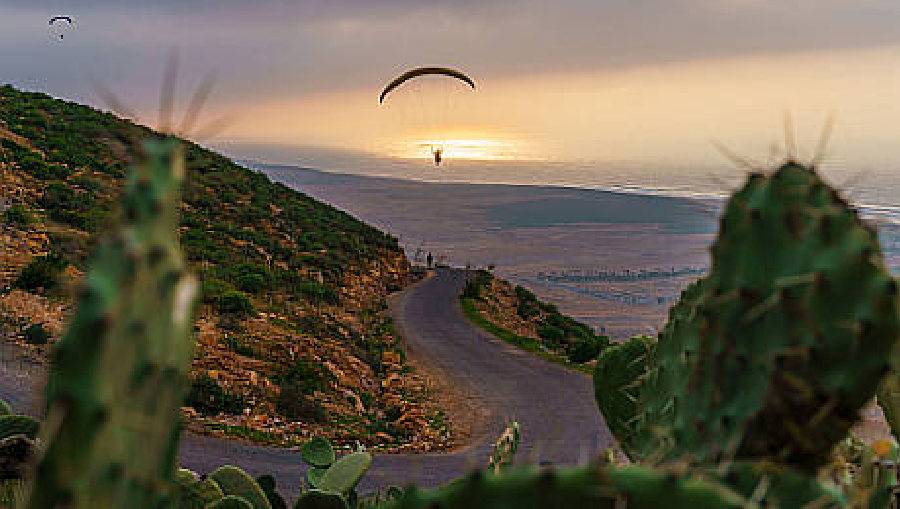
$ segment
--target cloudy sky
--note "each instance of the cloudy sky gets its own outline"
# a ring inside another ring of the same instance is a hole
[[[449,151],[473,157],[694,162],[717,158],[709,140],[718,138],[738,152],[763,157],[781,138],[782,113],[790,110],[797,126],[801,148],[809,152],[828,113],[838,117],[833,156],[852,165],[900,162],[896,141],[900,132],[900,5],[896,0],[418,0],[253,0],[155,0],[0,0],[0,81],[103,107],[93,81],[113,91],[146,123],[155,123],[166,58],[175,47],[180,55],[177,112],[183,112],[191,93],[209,72],[216,75],[216,84],[200,123],[226,115],[231,123],[215,139],[362,150],[384,155],[420,155],[428,143],[446,143]],[[479,82],[476,92],[439,80],[426,80],[378,106],[378,89],[395,74],[416,65],[444,65],[462,68]],[[76,25],[63,41],[50,40],[47,18],[58,14],[72,15]]]

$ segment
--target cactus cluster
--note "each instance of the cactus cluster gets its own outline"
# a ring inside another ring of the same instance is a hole
[[[306,479],[310,489],[302,493],[295,506],[299,509],[333,508],[345,508],[355,505],[358,499],[355,488],[371,465],[373,456],[361,448],[337,459],[333,448],[329,441],[322,437],[315,437],[301,447],[301,457],[308,466],[306,473]]]
[[[246,507],[252,509],[286,509],[286,503],[276,491],[274,478],[268,474],[255,479],[238,467],[225,464],[202,478],[188,469],[178,469],[175,476],[176,487],[175,506],[181,509],[203,509],[239,507]]]

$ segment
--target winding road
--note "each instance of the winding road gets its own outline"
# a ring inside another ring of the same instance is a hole
[[[594,402],[590,377],[542,360],[502,342],[467,321],[458,303],[458,296],[465,282],[465,272],[457,269],[438,269],[434,275],[410,287],[392,299],[391,312],[411,357],[465,397],[455,412],[472,412],[467,416],[474,424],[470,446],[448,453],[377,455],[359,490],[367,492],[389,485],[407,485],[434,486],[460,476],[472,468],[485,465],[493,442],[508,419],[518,419],[522,429],[522,440],[518,456],[521,461],[566,464],[580,464],[614,443]],[[280,491],[291,499],[296,496],[304,470],[298,451],[251,445],[185,433],[180,450],[182,465],[199,472],[207,472],[223,464],[238,465],[253,475],[273,473]],[[19,409],[35,408],[34,380],[42,378],[39,367],[12,358],[6,351],[0,372],[0,396]]]

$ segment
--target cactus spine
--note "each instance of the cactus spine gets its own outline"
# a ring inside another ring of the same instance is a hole
[[[78,299],[78,310],[65,337],[55,346],[48,383],[46,420],[41,433],[47,448],[36,467],[28,505],[35,508],[69,505],[80,507],[156,507],[171,503],[179,430],[179,410],[185,394],[187,371],[192,351],[190,332],[195,281],[186,273],[177,238],[179,191],[184,169],[182,149],[175,140],[146,141],[147,162],[133,168],[124,186],[119,229],[97,249]]]

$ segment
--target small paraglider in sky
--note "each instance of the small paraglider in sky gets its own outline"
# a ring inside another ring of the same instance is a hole
[[[67,34],[68,34],[73,30],[74,26],[73,19],[69,16],[55,16],[49,19],[49,33],[51,40],[58,42],[62,42]]]

